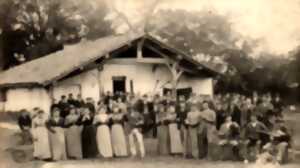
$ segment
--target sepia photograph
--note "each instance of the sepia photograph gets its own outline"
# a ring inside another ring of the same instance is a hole
[[[0,0],[0,168],[251,168],[300,168],[300,0]]]

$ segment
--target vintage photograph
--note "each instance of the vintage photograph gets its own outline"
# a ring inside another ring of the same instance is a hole
[[[300,0],[0,0],[0,168],[174,168],[300,168]]]

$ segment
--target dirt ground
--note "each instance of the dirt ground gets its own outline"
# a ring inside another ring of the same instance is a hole
[[[240,162],[228,162],[200,160],[194,160],[170,157],[159,157],[152,154],[149,155],[143,160],[135,158],[114,159],[108,160],[101,159],[72,161],[50,162],[32,161],[20,164],[17,163],[12,160],[10,153],[7,149],[16,145],[16,138],[12,135],[18,130],[16,124],[8,123],[0,123],[0,168],[72,168],[76,167],[85,168],[115,168],[119,167],[124,168],[156,168],[160,167],[167,168],[186,168],[184,167],[195,168],[197,167],[206,168],[264,168],[260,165],[261,166],[250,164],[247,165]],[[294,136],[296,146],[300,149],[300,124],[298,124],[300,120],[300,113],[294,113],[287,115],[286,119],[293,128],[294,132]],[[280,167],[295,168],[300,168],[300,157],[292,163]],[[147,153],[152,153],[157,148],[150,148],[156,144],[152,141],[148,140],[146,142]],[[269,168],[273,168],[275,167],[263,166]]]

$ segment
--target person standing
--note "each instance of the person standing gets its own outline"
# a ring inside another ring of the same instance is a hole
[[[84,100],[83,99],[81,94],[79,94],[78,93],[77,98],[74,102],[74,106],[77,108],[80,108],[84,106],[85,104]]]
[[[49,138],[48,129],[47,131],[46,123],[48,119],[46,115],[43,110],[39,110],[36,115],[32,121],[33,130],[34,148],[33,156],[37,159],[46,160],[51,159],[51,152]]]
[[[86,101],[85,106],[89,109],[91,117],[94,117],[96,110],[95,106],[95,102],[94,102],[93,98],[89,97],[85,99],[87,100]]]
[[[137,155],[135,140],[136,138],[139,154],[140,152],[140,157],[143,158],[145,157],[145,150],[143,138],[143,134],[141,133],[141,129],[144,123],[144,120],[143,115],[138,112],[133,108],[130,108],[127,117],[129,128],[129,142],[131,155],[134,157]]]
[[[191,104],[191,108],[187,115],[185,122],[188,126],[188,135],[189,133],[188,140],[191,145],[189,150],[188,148],[187,151],[191,153],[191,157],[197,159],[199,158],[199,152],[198,135],[198,130],[200,113],[198,109],[198,105],[196,103],[192,103],[194,104]]]
[[[65,95],[63,95],[62,94],[61,99],[58,104],[60,111],[60,115],[63,119],[64,118],[68,115],[69,111],[70,104],[69,104],[67,99]]]
[[[169,154],[168,138],[169,136],[168,126],[167,117],[167,113],[165,108],[163,104],[158,104],[158,112],[156,117],[157,133],[158,142],[157,146],[158,154],[161,155],[165,155]]]
[[[52,154],[52,159],[55,161],[61,160],[65,160],[67,159],[66,150],[66,145],[64,131],[64,120],[61,116],[60,118],[60,113],[59,109],[55,109],[52,113],[52,114],[48,122],[47,123],[47,127],[49,131],[50,143]]]
[[[95,158],[98,154],[97,144],[96,139],[96,132],[95,128],[93,124],[93,117],[88,107],[83,107],[82,110],[83,113],[79,120],[79,122],[83,127],[81,135],[82,141],[82,150],[83,158]]]
[[[204,124],[204,128],[206,133],[206,137],[208,145],[207,148],[207,155],[209,159],[212,159],[212,153],[214,149],[214,148],[217,144],[216,143],[216,115],[215,111],[212,110],[209,106],[208,102],[204,102],[203,105],[203,109],[200,114],[200,118],[202,123]]]
[[[190,144],[188,142],[188,127],[185,122],[185,121],[187,117],[188,109],[187,105],[185,101],[180,101],[177,108],[177,114],[179,122],[179,128],[181,135],[181,140],[183,147],[183,156],[186,157],[187,155],[187,149],[188,149]]]
[[[76,106],[76,100],[74,98],[72,93],[71,93],[69,94],[68,95],[68,100],[67,101],[69,105]]]
[[[77,114],[77,112],[75,108],[71,108],[70,111],[69,115],[66,117],[65,122],[65,128],[66,126],[65,134],[66,138],[67,154],[69,158],[74,159],[82,159],[82,155],[81,138],[81,128],[79,125],[79,114]]]
[[[116,104],[122,113],[125,113],[123,114],[127,113],[127,106],[123,101],[122,97],[120,95],[118,98],[117,96]]]
[[[149,100],[148,95],[144,94],[146,95],[143,95],[142,99],[138,100],[136,105],[137,111],[144,115],[143,116],[145,120],[144,119],[144,124],[142,130],[143,134],[145,134],[152,130],[153,125],[154,121],[152,121],[152,115],[153,113],[152,104]]]
[[[245,129],[247,126],[247,125],[250,121],[250,117],[253,112],[253,108],[254,108],[252,104],[251,99],[247,98],[247,100],[246,98],[242,104],[241,111],[241,121],[240,125],[241,129],[241,136],[244,137],[245,135]]]
[[[22,145],[23,144],[28,144],[32,143],[32,137],[31,132],[32,120],[27,110],[23,109],[21,111],[21,116],[18,117],[18,125],[21,130]]]
[[[124,115],[126,114],[121,113],[121,112],[117,105],[114,105],[112,111],[113,109],[112,120],[111,134],[112,136],[112,143],[114,155],[117,157],[124,157],[128,156],[127,146],[125,134],[124,127]]]
[[[104,158],[109,158],[113,157],[113,152],[112,148],[111,135],[109,125],[110,117],[107,113],[107,109],[105,105],[102,106],[101,105],[96,113],[94,120],[94,124],[96,125],[97,129],[96,137],[98,150],[100,155]]]
[[[173,155],[178,155],[182,154],[183,149],[182,148],[182,144],[181,139],[180,132],[178,128],[178,123],[177,116],[176,112],[175,107],[174,105],[170,105],[168,109],[167,115],[167,119],[169,123],[168,125],[170,140],[170,153]]]

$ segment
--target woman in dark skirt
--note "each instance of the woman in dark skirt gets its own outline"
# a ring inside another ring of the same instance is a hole
[[[97,144],[96,139],[96,130],[93,124],[93,118],[89,109],[90,108],[85,107],[81,110],[83,110],[83,113],[79,120],[81,125],[83,126],[82,135],[81,133],[82,143],[82,152],[83,158],[95,158],[98,154]]]
[[[161,155],[168,155],[169,153],[169,133],[167,119],[167,113],[165,108],[163,104],[159,104],[158,107],[158,111],[156,119],[157,125],[157,136],[158,142],[157,146],[158,154]]]

